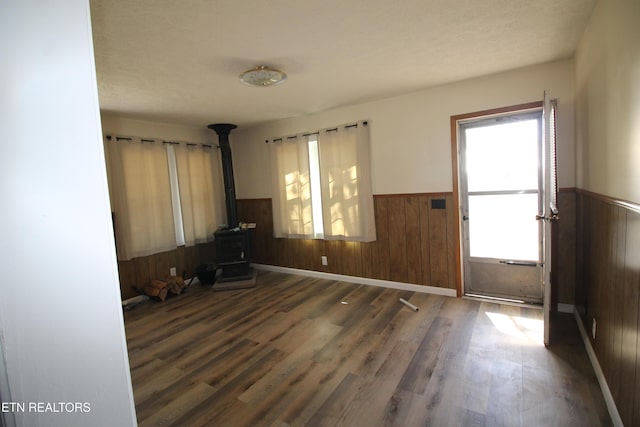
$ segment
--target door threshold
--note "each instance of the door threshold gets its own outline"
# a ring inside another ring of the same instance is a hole
[[[521,300],[503,297],[499,297],[476,294],[467,293],[461,298],[465,299],[478,301],[485,302],[491,302],[506,305],[536,309],[541,310],[543,307],[541,303],[536,303],[528,302]]]

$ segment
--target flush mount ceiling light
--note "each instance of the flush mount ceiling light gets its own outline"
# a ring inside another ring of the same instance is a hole
[[[287,77],[285,73],[279,70],[271,68],[267,66],[258,66],[244,72],[240,76],[240,80],[244,83],[251,86],[265,87],[277,85],[285,81]]]

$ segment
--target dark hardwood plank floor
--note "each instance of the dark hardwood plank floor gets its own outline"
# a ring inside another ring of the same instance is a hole
[[[218,292],[195,284],[178,297],[162,302],[147,301],[124,312],[137,417],[140,426],[435,426],[591,426],[612,425],[605,404],[572,316],[559,314],[556,320],[558,343],[548,349],[542,345],[542,314],[539,310],[260,271],[256,288]],[[416,313],[398,301],[402,297],[421,308]]]

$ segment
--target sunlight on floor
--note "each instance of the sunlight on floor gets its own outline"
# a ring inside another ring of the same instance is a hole
[[[510,336],[527,342],[531,344],[543,345],[543,320],[539,319],[524,318],[516,316],[510,316],[498,313],[486,312],[486,314],[498,331]]]

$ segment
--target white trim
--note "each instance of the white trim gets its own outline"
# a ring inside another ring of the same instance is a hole
[[[561,313],[566,313],[573,314],[575,311],[575,305],[571,304],[562,303],[558,303],[557,306],[557,311]]]
[[[592,346],[589,338],[582,322],[582,319],[577,310],[574,310],[573,313],[577,324],[586,350],[601,389],[611,418],[614,426],[618,426],[623,427],[623,423],[608,385],[605,377]]]
[[[525,308],[535,310],[542,310],[542,305],[536,304],[532,304],[524,302],[504,300],[499,298],[480,296],[471,295],[467,294],[462,296],[462,299],[481,302],[489,303],[493,303],[501,305],[511,306]]]
[[[126,307],[130,305],[140,303],[145,301],[149,299],[149,297],[145,295],[140,295],[133,297],[126,300],[122,301],[122,307]]]
[[[453,297],[456,297],[456,290],[431,286],[414,284],[353,276],[341,275],[339,274],[283,267],[261,264],[256,264],[252,263],[252,266],[261,270],[285,273],[331,280],[336,280],[349,283],[363,284],[368,285],[395,289]]]

